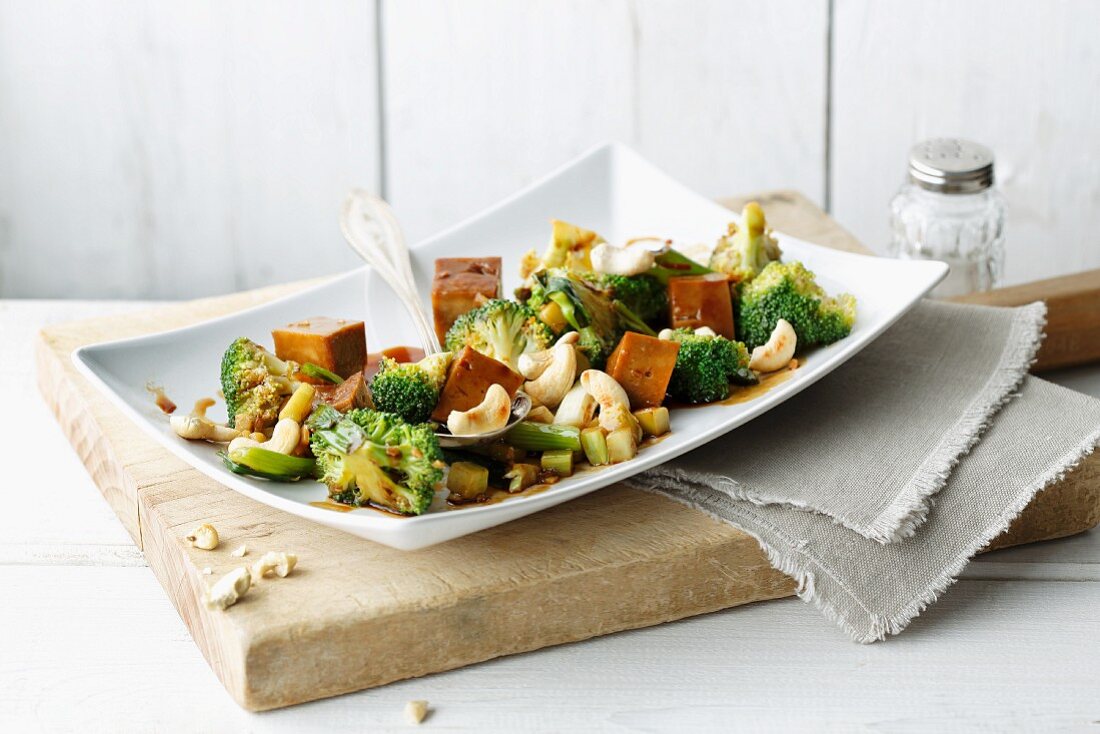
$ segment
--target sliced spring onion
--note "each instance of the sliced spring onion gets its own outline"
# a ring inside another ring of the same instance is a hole
[[[311,363],[303,363],[300,368],[301,373],[316,379],[322,379],[337,385],[345,381],[338,375],[318,365]]]
[[[218,453],[227,468],[238,474],[263,478],[273,481],[296,481],[300,479],[313,477],[315,470],[315,460],[311,458],[290,456],[258,447],[252,447],[234,451],[231,455],[224,452]]]
[[[556,450],[581,451],[580,432],[578,428],[564,425],[543,424],[527,421],[523,421],[516,424],[505,436],[505,442],[517,448],[535,451]]]

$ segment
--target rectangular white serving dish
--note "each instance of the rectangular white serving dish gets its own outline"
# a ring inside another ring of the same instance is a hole
[[[402,518],[365,508],[343,513],[310,506],[328,497],[325,486],[315,482],[279,484],[237,476],[224,468],[212,445],[178,439],[144,387],[154,381],[185,409],[197,398],[216,395],[221,353],[232,340],[243,335],[269,345],[271,328],[306,317],[321,315],[365,320],[371,350],[414,342],[415,332],[407,315],[376,274],[360,269],[290,296],[230,315],[169,332],[82,347],[72,355],[77,368],[120,409],[169,450],[200,471],[241,494],[289,513],[400,549],[421,548],[504,523],[591,492],[673,458],[733,430],[803,390],[855,355],[901,316],[947,274],[945,263],[881,259],[831,250],[778,234],[785,260],[802,260],[830,293],[846,291],[857,296],[857,321],[850,337],[817,351],[790,378],[750,401],[672,411],[672,433],[661,442],[643,449],[633,461],[568,477],[543,492],[489,504]],[[679,243],[713,243],[736,216],[727,209],[679,184],[629,149],[615,143],[594,149],[496,206],[414,247],[414,270],[426,302],[434,259],[443,256],[502,255],[507,292],[517,285],[520,257],[530,248],[542,248],[549,237],[549,220],[556,217],[602,233],[612,243],[647,235],[667,237]],[[224,419],[224,406],[218,404],[210,416]]]

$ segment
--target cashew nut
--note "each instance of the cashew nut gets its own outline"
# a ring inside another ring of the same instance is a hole
[[[554,417],[553,423],[559,425],[568,425],[582,428],[588,425],[596,415],[597,401],[590,395],[581,382],[577,382],[563,398]]]
[[[298,422],[290,418],[283,418],[276,423],[271,438],[263,442],[258,441],[253,438],[241,436],[232,440],[227,450],[230,455],[238,451],[249,448],[260,448],[288,455],[297,447],[301,437],[301,430]]]
[[[580,380],[584,388],[595,400],[599,406],[599,426],[609,433],[621,428],[631,428],[637,442],[643,437],[638,420],[631,413],[628,395],[620,384],[606,372],[590,369],[582,373]]]
[[[482,403],[464,412],[452,411],[447,418],[447,426],[452,435],[479,435],[501,429],[507,425],[511,412],[511,399],[507,390],[498,384],[493,384],[489,388]]]
[[[295,567],[297,562],[297,556],[293,553],[268,551],[252,565],[252,575],[258,580],[273,572],[284,578],[288,576]]]
[[[525,419],[526,421],[547,424],[553,423],[555,417],[553,412],[543,405],[531,407]]]
[[[214,550],[219,544],[219,535],[216,529],[210,524],[202,524],[191,531],[185,538],[194,547],[204,550]]]
[[[552,348],[535,352],[521,354],[518,360],[518,368],[520,373],[529,380],[535,380],[549,367],[553,360],[553,350]],[[568,332],[559,339],[557,344],[576,344],[579,339],[579,332]]]
[[[560,341],[550,349],[552,361],[537,378],[525,383],[524,390],[534,400],[552,410],[556,409],[573,384],[576,377],[577,363],[576,351],[572,343]]]
[[[749,364],[750,369],[762,372],[771,372],[781,369],[789,364],[794,355],[797,344],[797,338],[794,330],[790,323],[783,319],[779,319],[769,338],[768,342],[755,348],[752,353]]]
[[[599,273],[629,276],[643,273],[653,268],[655,264],[655,256],[652,251],[644,247],[614,247],[604,242],[592,248],[590,255],[590,260],[594,271]]]
[[[206,597],[206,604],[208,608],[225,610],[234,604],[247,593],[251,585],[251,573],[247,567],[239,567],[228,573],[217,581],[210,589]]]
[[[232,441],[236,438],[249,435],[248,433],[216,423],[202,415],[174,415],[170,417],[170,425],[176,434],[182,438],[192,440],[204,440],[221,443]]]

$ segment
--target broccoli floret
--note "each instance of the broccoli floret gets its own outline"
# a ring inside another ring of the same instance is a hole
[[[667,286],[655,278],[645,274],[630,276],[592,273],[583,277],[597,288],[607,293],[610,298],[620,302],[645,322],[650,323],[667,315],[668,305],[668,295]]]
[[[531,307],[510,300],[494,299],[459,317],[447,332],[445,340],[446,349],[457,352],[466,346],[516,369],[519,356],[524,353],[543,350],[550,345],[554,337],[549,327],[539,319]]]
[[[677,329],[672,332],[672,340],[679,342],[680,346],[675,366],[668,387],[668,393],[675,399],[688,403],[708,403],[725,399],[730,394],[730,383],[745,385],[754,384],[759,380],[749,366],[750,355],[744,344],[718,335],[698,335],[689,329]]]
[[[528,306],[540,309],[548,300],[557,303],[567,323],[580,334],[578,346],[594,368],[601,368],[625,331],[635,331],[653,336],[657,335],[638,315],[608,292],[595,287],[588,279],[591,273],[578,273],[560,269],[551,269],[538,272],[530,280]]]
[[[767,226],[762,208],[755,202],[750,202],[743,208],[741,228],[735,223],[730,223],[727,235],[721,238],[712,254],[709,264],[712,269],[729,274],[734,282],[746,282],[752,280],[771,262],[779,260],[781,253],[777,241]]]
[[[311,448],[316,458],[318,476],[328,487],[333,501],[361,506],[375,505],[404,514],[418,515],[424,513],[432,502],[435,490],[443,478],[443,455],[436,437],[427,425],[413,425],[390,413],[366,409],[351,411],[328,427],[315,430],[311,437]]]
[[[227,405],[228,425],[246,431],[262,431],[276,424],[280,408],[286,396],[293,392],[298,383],[291,377],[300,369],[297,363],[280,360],[267,350],[245,337],[240,337],[231,344],[223,355],[220,372],[221,389]]]
[[[798,261],[788,263],[771,263],[754,279],[742,287],[738,307],[738,334],[750,349],[765,343],[781,317],[789,322],[795,330],[799,348],[832,343],[850,334],[855,317],[856,301],[849,293],[830,298],[816,282],[814,275]]]
[[[382,358],[379,370],[370,381],[370,391],[376,408],[381,411],[394,413],[410,423],[421,423],[427,421],[439,400],[440,393],[447,376],[447,369],[452,357],[450,351],[429,356],[416,363],[400,363],[388,357]]]

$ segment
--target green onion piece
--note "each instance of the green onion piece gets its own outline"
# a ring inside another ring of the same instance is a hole
[[[567,450],[571,452],[581,450],[580,433],[578,428],[570,426],[537,423],[528,421],[523,421],[516,424],[504,437],[505,442],[517,448],[534,451],[557,450]]]
[[[541,465],[543,470],[552,472],[562,477],[570,477],[573,473],[573,468],[574,456],[571,450],[562,449],[560,450],[554,450],[544,451],[541,458]]]
[[[273,481],[295,481],[300,479],[313,477],[315,472],[315,460],[311,458],[290,456],[258,447],[235,450],[231,455],[224,452],[218,453],[227,468],[238,474],[263,478]]]
[[[321,402],[314,410],[305,423],[310,429],[315,430],[330,428],[342,419],[342,414],[330,405]]]
[[[699,275],[713,272],[712,270],[694,261],[675,250],[670,249],[655,256],[655,267],[647,273],[666,286],[671,277]]]
[[[322,379],[337,385],[342,383],[345,380],[338,375],[318,365],[311,363],[303,363],[300,368],[301,373],[316,379]]]

